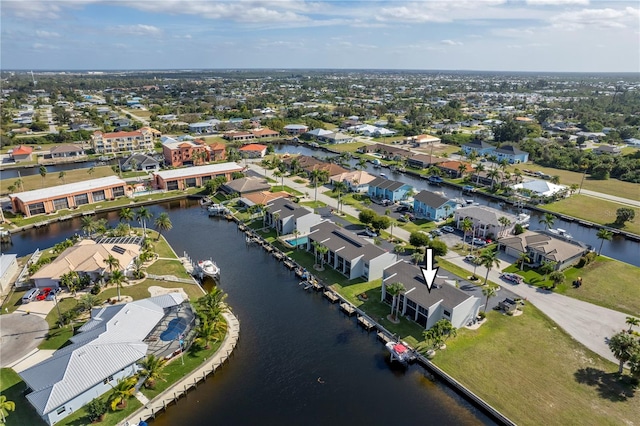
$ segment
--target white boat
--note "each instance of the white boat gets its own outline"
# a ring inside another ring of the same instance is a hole
[[[517,216],[516,223],[520,225],[524,228],[528,228],[530,223],[530,215],[525,213],[519,213]]]
[[[567,233],[567,231],[563,229],[559,228],[555,228],[557,229],[550,229],[549,232],[560,237],[562,237],[566,239],[571,239],[573,238],[571,234]]]
[[[208,205],[207,210],[210,216],[217,215],[224,215],[230,213],[230,212],[224,205],[220,204],[213,204],[209,206]]]
[[[394,360],[402,363],[406,363],[410,361],[413,357],[412,351],[404,344],[399,342],[388,342],[385,346],[391,355],[391,360],[394,361]]]
[[[220,268],[211,260],[202,260],[198,262],[198,266],[199,272],[205,275],[216,278],[219,277],[220,272]]]

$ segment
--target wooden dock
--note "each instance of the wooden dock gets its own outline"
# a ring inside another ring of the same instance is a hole
[[[349,316],[351,316],[356,313],[355,307],[353,307],[350,303],[346,302],[344,302],[340,304],[341,309]]]
[[[311,281],[311,285],[315,291],[320,291],[324,288],[323,287],[318,281],[314,279],[314,280]]]
[[[377,338],[385,343],[385,344],[393,340],[384,333],[380,331],[378,331],[377,334]]]
[[[368,320],[368,319],[361,315],[360,314],[357,318],[358,324],[368,331],[369,331],[375,327],[375,324]]]
[[[323,293],[326,298],[328,298],[331,303],[336,303],[339,299],[339,297],[332,291],[328,290]]]

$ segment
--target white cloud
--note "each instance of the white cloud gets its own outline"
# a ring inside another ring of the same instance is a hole
[[[158,36],[162,34],[162,30],[160,28],[150,25],[140,24],[135,25],[120,25],[108,28],[110,31],[114,31],[116,33],[113,35],[122,34],[144,36]]]
[[[448,39],[444,39],[446,40],[441,40],[441,43],[446,45],[455,46],[460,46],[464,44],[461,42],[456,41]]]
[[[43,30],[36,30],[36,34],[38,37],[45,38],[55,38],[60,37],[60,34],[56,32],[45,31]]]
[[[591,2],[588,0],[526,0],[526,4],[534,6],[543,6],[550,5],[554,6],[559,5],[587,5]]]
[[[637,25],[638,18],[640,17],[640,10],[635,8],[628,7],[624,9],[614,9],[610,8],[602,9],[583,9],[579,11],[565,12],[555,16],[550,19],[553,26],[557,28],[570,30],[575,29],[580,29],[589,26],[605,28],[626,28],[627,24],[633,22]]]

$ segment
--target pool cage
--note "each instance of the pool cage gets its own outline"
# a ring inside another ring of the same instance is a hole
[[[165,315],[163,319],[149,334],[143,341],[148,344],[148,354],[152,354],[156,357],[170,359],[188,350],[196,336],[196,321],[197,317],[190,303],[186,301],[179,305],[165,309]]]

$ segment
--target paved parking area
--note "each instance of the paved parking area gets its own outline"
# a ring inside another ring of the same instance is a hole
[[[0,367],[6,367],[23,358],[35,349],[45,337],[49,329],[48,325],[42,316],[18,312],[0,316]]]

